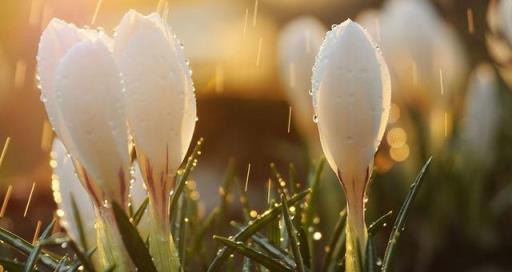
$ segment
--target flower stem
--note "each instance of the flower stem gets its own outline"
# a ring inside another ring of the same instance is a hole
[[[167,212],[161,212],[162,210],[154,205],[150,199],[150,207],[151,213],[150,222],[150,243],[149,241],[150,252],[153,258],[156,267],[158,271],[168,271],[173,272],[182,271],[180,264],[180,262],[170,229],[169,216],[168,209],[163,209]],[[169,206],[164,204],[163,207],[167,207]]]
[[[130,257],[125,249],[121,236],[118,230],[112,208],[101,207],[96,210],[96,222],[97,242],[99,261],[100,267],[104,270],[115,266],[116,271],[136,271]]]
[[[364,219],[364,203],[349,201],[347,204],[347,214],[346,237],[346,258],[345,263],[347,272],[360,272],[364,271],[365,259],[365,255],[368,237],[366,225]]]

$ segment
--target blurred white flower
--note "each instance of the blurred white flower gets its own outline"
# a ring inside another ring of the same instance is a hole
[[[498,88],[496,75],[492,67],[488,64],[480,64],[471,75],[468,88],[465,106],[462,134],[466,143],[468,148],[477,155],[482,162],[489,163],[493,162],[500,107],[499,106]]]
[[[359,243],[360,249],[364,252],[367,237],[364,216],[364,201],[365,193],[372,167],[374,155],[377,150],[386,127],[390,109],[391,87],[388,69],[379,51],[367,32],[357,23],[347,20],[327,33],[315,62],[312,79],[313,103],[318,125],[322,147],[328,162],[342,183],[347,198],[348,216],[351,233]],[[355,250],[353,244],[347,243],[347,250]]]
[[[496,63],[500,74],[509,86],[512,86],[512,66],[511,62],[512,58],[512,16],[509,15],[512,13],[512,0],[502,0],[500,1],[490,1],[487,13],[488,32],[486,34],[486,40],[488,49],[490,54]]]
[[[467,71],[467,64],[465,51],[453,29],[442,20],[428,1],[420,0],[390,0],[383,8],[379,15],[380,29],[380,44],[385,58],[390,67],[395,85],[400,91],[398,95],[404,98],[415,107],[420,106],[420,110],[428,110],[434,104],[440,103],[442,99],[448,101],[455,91],[461,87],[464,82]]]
[[[196,116],[196,103],[193,84],[189,67],[180,44],[166,23],[155,13],[148,16],[144,16],[134,11],[129,11],[123,18],[116,32],[114,46],[114,54],[122,75],[125,89],[124,96],[126,103],[126,113],[131,134],[134,140],[138,158],[153,205],[159,208],[161,213],[167,213],[168,201],[168,196],[173,186],[174,177],[188,150],[195,126]]]
[[[53,142],[51,155],[52,161],[52,184],[53,196],[58,208],[59,222],[71,238],[82,250],[96,248],[95,212],[93,203],[89,195],[81,183],[76,174],[74,165],[64,146],[60,140],[56,139]],[[143,185],[143,180],[138,166],[135,162],[134,167],[135,173],[131,188],[132,204],[134,208],[138,208],[146,198],[147,194]],[[149,227],[146,223],[147,217],[145,214],[139,226],[142,232]],[[79,217],[78,219],[73,211],[72,199],[74,199]],[[83,231],[84,237],[80,237],[79,226],[81,226]],[[87,243],[84,246],[83,242]]]
[[[305,138],[312,153],[319,148],[319,142],[318,131],[313,120],[313,109],[310,96],[312,68],[317,54],[323,40],[326,30],[320,21],[313,17],[304,16],[294,20],[284,27],[281,32],[279,41],[280,73],[283,85],[292,109],[293,119],[303,137]],[[312,156],[318,155],[316,154],[309,154]]]

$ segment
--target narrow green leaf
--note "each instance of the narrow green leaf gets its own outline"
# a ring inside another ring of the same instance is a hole
[[[343,244],[345,240],[345,232],[346,212],[346,208],[340,212],[338,220],[332,233],[327,247],[328,249],[324,258],[323,267],[323,271],[329,271],[330,268],[335,266],[335,262],[338,260],[334,257],[336,252],[339,247],[339,244]]]
[[[0,227],[0,240],[11,246],[21,253],[26,255],[30,255],[34,248],[34,246],[20,237],[3,228]],[[59,262],[59,260],[51,256],[47,252],[43,251],[39,255],[39,259],[46,265],[52,269],[56,268]]]
[[[377,272],[377,258],[375,248],[373,242],[373,237],[369,237],[367,242],[366,255],[366,265],[365,263],[366,268],[365,271],[368,272]]]
[[[301,253],[301,255],[303,258],[304,265],[309,269],[311,269],[313,265],[312,261],[312,257],[310,256],[311,250],[311,246],[306,233],[305,229],[301,226],[300,226],[296,228],[297,230],[297,238],[299,242],[300,246],[299,248]]]
[[[301,272],[305,272],[303,260],[301,253],[299,249],[299,243],[296,234],[296,232],[292,224],[289,213],[289,209],[286,197],[283,193],[281,196],[281,205],[283,217],[287,231],[290,242],[290,246],[291,246],[295,261],[297,271]]]
[[[71,197],[71,203],[73,216],[76,222],[78,234],[79,241],[80,245],[84,251],[88,251],[87,239],[86,239],[84,230],[81,216],[76,202],[74,198],[73,194],[70,193]]]
[[[257,251],[253,249],[248,247],[241,242],[236,242],[226,238],[218,236],[214,236],[214,239],[220,242],[224,245],[238,253],[265,267],[271,271],[282,272],[293,271],[292,269],[288,268],[283,264],[276,260]]]
[[[74,242],[71,243],[72,249],[75,254],[77,259],[70,267],[70,272],[75,271],[77,271],[80,265],[84,266],[85,271],[90,271],[90,272],[94,271],[93,265],[90,261],[91,256],[94,254],[97,249],[96,247],[86,254],[80,250]]]
[[[284,194],[288,194],[287,189],[287,184],[285,180],[280,173],[277,168],[275,164],[274,162],[270,163],[270,167],[272,171],[276,178],[277,184],[277,190],[279,194],[286,193]]]
[[[53,220],[45,229],[37,240],[34,247],[28,257],[24,267],[24,272],[29,272],[34,271],[34,268],[39,257],[42,247],[42,241],[46,239],[50,236],[52,230],[55,224],[55,220]]]
[[[251,237],[255,233],[263,228],[270,222],[280,214],[281,205],[277,205],[277,206],[273,208],[268,210],[256,219],[245,228],[241,231],[236,234],[233,238],[236,241],[245,241]],[[224,247],[218,253],[208,268],[208,272],[218,271],[223,264],[229,256],[234,251],[232,248]],[[310,188],[304,191],[293,196],[288,200],[287,204],[292,205],[301,200],[305,197],[310,193]]]
[[[292,196],[299,188],[298,179],[298,175],[294,165],[291,162],[289,165],[289,179],[288,177],[289,183],[289,191]]]
[[[219,214],[219,209],[217,206],[208,216],[204,221],[200,228],[197,232],[197,234],[194,240],[192,251],[193,252],[198,252],[204,240],[204,237],[208,229],[212,226]]]
[[[118,227],[123,243],[126,249],[134,264],[139,271],[156,272],[156,269],[149,252],[145,245],[143,240],[140,236],[136,228],[130,223],[129,219],[123,210],[118,204],[114,202],[113,207],[114,214]]]
[[[178,175],[177,180],[177,184],[174,192],[171,198],[170,207],[170,220],[172,226],[174,221],[174,216],[176,212],[178,201],[182,193],[184,188],[185,188],[186,182],[192,170],[196,163],[197,158],[201,153],[201,149],[204,139],[200,138],[197,143],[188,159],[184,169],[180,171],[180,175]]]
[[[12,272],[22,272],[24,268],[24,267],[22,264],[12,260],[2,259],[4,258],[0,259],[0,264],[3,268],[5,271]]]
[[[177,222],[180,222],[178,227],[177,228],[178,232],[177,233],[177,238],[178,252],[180,259],[180,264],[182,268],[185,267],[185,243],[187,227],[187,215],[188,197],[184,197],[187,195],[183,195],[182,199],[181,200],[178,218]]]
[[[267,228],[267,235],[268,239],[273,246],[279,247],[281,244],[281,230],[279,225],[280,221],[279,217],[278,215],[275,219],[270,222]],[[272,200],[269,206],[271,207],[275,206],[275,202],[276,201]]]
[[[385,214],[373,222],[368,228],[368,235],[369,237],[373,236],[381,230],[386,226],[386,220],[392,215],[392,211],[389,211],[389,212]]]
[[[398,240],[401,233],[405,226],[406,221],[408,212],[410,207],[416,196],[423,182],[425,174],[431,163],[433,157],[430,157],[420,171],[412,185],[398,214],[391,233],[385,253],[383,261],[382,270],[383,272],[387,272],[389,270],[392,258],[393,258]]]
[[[133,225],[138,226],[138,225],[144,214],[145,213],[149,203],[149,197],[146,197],[145,199],[137,209],[131,218],[131,220],[133,223]]]

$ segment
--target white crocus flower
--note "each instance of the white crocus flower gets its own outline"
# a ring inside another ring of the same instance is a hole
[[[499,109],[498,84],[495,72],[489,64],[480,64],[472,74],[470,78],[466,100],[465,111],[463,123],[463,129],[462,133],[468,148],[478,156],[479,160],[488,164],[493,162],[494,153],[497,129],[499,118]]]
[[[81,181],[91,196],[95,205],[97,216],[98,251],[102,265],[106,267],[113,263],[121,270],[131,271],[133,266],[127,253],[121,249],[123,244],[119,235],[110,204],[112,200],[127,208],[130,161],[128,151],[128,141],[122,93],[121,79],[110,49],[110,39],[101,32],[90,30],[82,30],[58,20],[54,19],[43,33],[39,47],[38,58],[38,71],[41,83],[42,93],[50,120],[58,136],[63,143],[73,159],[74,164]]]
[[[279,44],[279,48],[281,79],[289,101],[292,107],[293,119],[303,137],[307,141],[311,156],[315,156],[320,152],[319,147],[319,142],[318,131],[315,124],[312,119],[313,115],[313,109],[310,96],[312,68],[317,54],[323,39],[326,29],[319,20],[313,17],[305,16],[294,20],[284,27],[280,35]]]
[[[124,98],[126,102],[127,118],[133,140],[150,199],[151,210],[155,221],[150,250],[155,258],[165,257],[155,262],[163,272],[178,264],[175,250],[168,251],[173,239],[169,237],[169,195],[174,186],[176,173],[188,150],[194,130],[196,118],[196,103],[193,84],[189,67],[180,44],[167,24],[155,13],[145,16],[130,10],[123,18],[116,32],[114,46],[114,54],[122,75],[125,89]],[[161,254],[160,251],[167,251],[168,254]]]
[[[364,217],[364,199],[372,167],[374,157],[386,127],[390,107],[391,87],[388,69],[379,51],[367,32],[359,25],[349,19],[327,33],[318,55],[313,69],[312,84],[314,110],[316,114],[322,147],[329,164],[336,173],[343,186],[346,195],[348,211],[347,246],[347,271],[358,271],[358,261],[357,254],[364,256],[366,245],[367,235]]]

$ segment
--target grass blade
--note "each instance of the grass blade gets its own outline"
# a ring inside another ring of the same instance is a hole
[[[138,232],[134,225],[131,224],[128,217],[123,210],[117,203],[113,203],[113,208],[114,214],[123,243],[127,251],[138,271],[156,272],[156,268],[153,262],[150,254]]]
[[[308,269],[311,269],[312,265],[313,265],[311,261],[312,259],[310,255],[311,250],[311,246],[307,236],[306,232],[302,226],[298,226],[300,227],[296,227],[297,231],[297,238],[299,242],[300,246],[301,247],[299,247],[304,264]]]
[[[177,181],[176,189],[172,195],[170,205],[170,221],[172,226],[174,221],[174,216],[176,212],[178,201],[182,193],[184,188],[185,188],[186,182],[192,170],[195,166],[197,162],[197,158],[201,153],[201,149],[204,139],[200,138],[197,142],[190,156],[188,157],[187,162],[184,168],[178,176],[179,178]]]
[[[28,257],[24,267],[24,272],[29,272],[34,271],[34,268],[37,261],[42,248],[43,240],[47,239],[50,235],[54,225],[55,225],[55,220],[54,220],[47,226],[36,242],[34,247]]]
[[[289,208],[287,204],[287,199],[283,193],[281,196],[281,204],[282,212],[285,224],[289,238],[290,242],[296,265],[295,269],[296,268],[298,272],[305,272],[303,260],[299,247],[299,243],[296,234],[296,232],[292,224],[289,213]]]
[[[368,242],[367,240],[366,257],[366,272],[377,272],[377,258],[375,248],[374,246],[372,237],[369,237]]]
[[[328,245],[328,250],[324,258],[323,267],[323,271],[328,271],[329,268],[333,266],[336,261],[335,254],[336,250],[340,243],[343,243],[345,238],[345,225],[347,213],[345,209],[340,212],[339,217],[330,238]]]
[[[233,240],[238,241],[245,241],[258,231],[265,227],[268,223],[275,219],[278,215],[280,213],[281,205],[277,205],[277,206],[273,208],[268,210],[256,219],[241,231],[236,234],[233,238]],[[217,255],[208,268],[208,272],[218,271],[223,264],[234,250],[232,248],[224,247],[219,251]],[[306,197],[311,191],[308,189],[291,197],[287,202],[288,205],[292,205]]]
[[[133,223],[133,225],[138,226],[148,206],[149,202],[149,198],[147,196],[135,212],[131,219],[131,220]]]
[[[388,241],[383,261],[382,272],[387,272],[390,266],[392,258],[393,258],[398,240],[403,228],[405,227],[407,216],[409,209],[417,194],[424,180],[424,176],[432,161],[432,157],[430,157],[420,171],[412,185],[400,210],[398,214]]]
[[[385,214],[373,222],[368,228],[368,235],[369,237],[373,236],[385,227],[387,223],[385,221],[392,215],[392,211],[389,211],[389,212]]]
[[[232,249],[240,254],[265,267],[271,271],[283,272],[294,271],[283,264],[276,260],[257,251],[253,249],[248,247],[241,242],[236,242],[226,238],[218,236],[214,236],[214,239],[220,242],[224,245]]]

